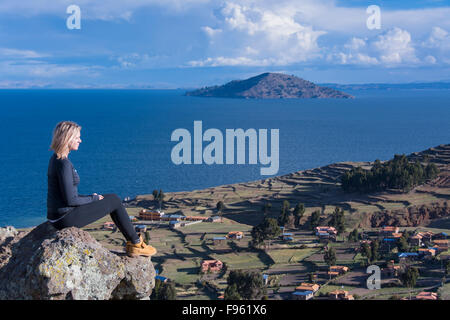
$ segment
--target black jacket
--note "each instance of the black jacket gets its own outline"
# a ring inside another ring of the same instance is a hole
[[[49,160],[48,173],[47,215],[47,219],[55,220],[61,217],[66,213],[74,209],[75,207],[93,202],[99,200],[99,195],[79,195],[77,187],[80,181],[79,175],[68,158],[64,159],[57,159],[55,152]]]

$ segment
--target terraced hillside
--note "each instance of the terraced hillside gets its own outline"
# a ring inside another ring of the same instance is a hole
[[[417,160],[423,163],[431,162],[436,164],[441,171],[437,178],[406,193],[395,190],[368,194],[344,193],[340,186],[340,177],[343,172],[357,166],[361,166],[366,169],[371,169],[372,162],[347,162],[337,163],[314,169],[301,171],[281,176],[250,182],[233,184],[186,192],[167,193],[164,203],[164,212],[169,213],[181,213],[187,215],[199,215],[210,216],[216,214],[216,205],[219,200],[223,201],[226,206],[223,216],[242,224],[254,225],[262,220],[262,206],[267,202],[272,203],[271,215],[276,217],[283,201],[288,200],[293,208],[297,202],[305,203],[306,212],[301,222],[305,222],[313,211],[320,209],[322,213],[322,219],[327,219],[327,215],[333,211],[335,206],[341,206],[345,211],[347,227],[377,227],[381,225],[394,225],[403,226],[450,225],[450,144],[437,146],[421,152],[413,153],[407,157],[413,161]],[[149,194],[139,196],[129,202],[129,206],[154,208],[156,204],[153,200],[153,196]]]

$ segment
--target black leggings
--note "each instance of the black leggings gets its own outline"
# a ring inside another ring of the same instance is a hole
[[[109,213],[113,221],[122,233],[128,242],[139,243],[140,240],[131,222],[127,212],[123,206],[120,198],[115,194],[104,194],[104,199],[83,205],[77,207],[68,213],[61,219],[53,223],[54,227],[59,230],[68,227],[76,227],[81,228],[103,217]]]

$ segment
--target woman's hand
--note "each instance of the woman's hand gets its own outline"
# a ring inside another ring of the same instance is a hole
[[[101,195],[98,195],[99,197],[99,200],[101,200],[105,198]],[[97,194],[98,193],[93,193],[93,195],[97,195]]]

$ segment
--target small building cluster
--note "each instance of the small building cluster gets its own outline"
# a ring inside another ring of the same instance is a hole
[[[243,238],[244,236],[243,232],[239,231],[232,231],[228,233],[226,237],[228,238],[226,239],[234,239],[239,240]]]
[[[219,260],[204,260],[202,263],[201,267],[201,271],[205,273],[209,271],[212,272],[217,272],[221,271],[223,267],[223,263]]]
[[[331,240],[336,241],[337,231],[334,227],[326,226],[319,226],[315,228],[315,232],[316,236],[318,236],[320,240]]]
[[[139,220],[162,221],[169,221],[169,226],[174,229],[197,223],[204,222],[216,222],[220,221],[220,217],[216,216],[207,217],[193,216],[186,216],[177,214],[173,214],[167,215],[163,212],[158,210],[154,211],[143,209],[139,213]]]
[[[354,297],[347,292],[349,291],[341,290],[334,290],[336,291],[329,292],[328,295],[329,299],[332,300],[354,300]]]
[[[308,300],[312,299],[315,293],[320,289],[320,285],[312,283],[301,283],[300,286],[296,287],[294,292],[292,294],[292,299],[297,300]]]
[[[283,232],[280,236],[280,238],[281,240],[289,242],[289,241],[293,241],[293,234],[291,233]]]
[[[412,298],[412,300],[438,300],[438,296],[437,293],[431,292],[427,292],[423,291],[419,293],[419,294]],[[406,297],[405,297],[400,300],[410,300],[410,298]]]
[[[329,271],[326,273],[330,276],[335,277],[344,274],[349,271],[349,268],[346,266],[330,266]]]

